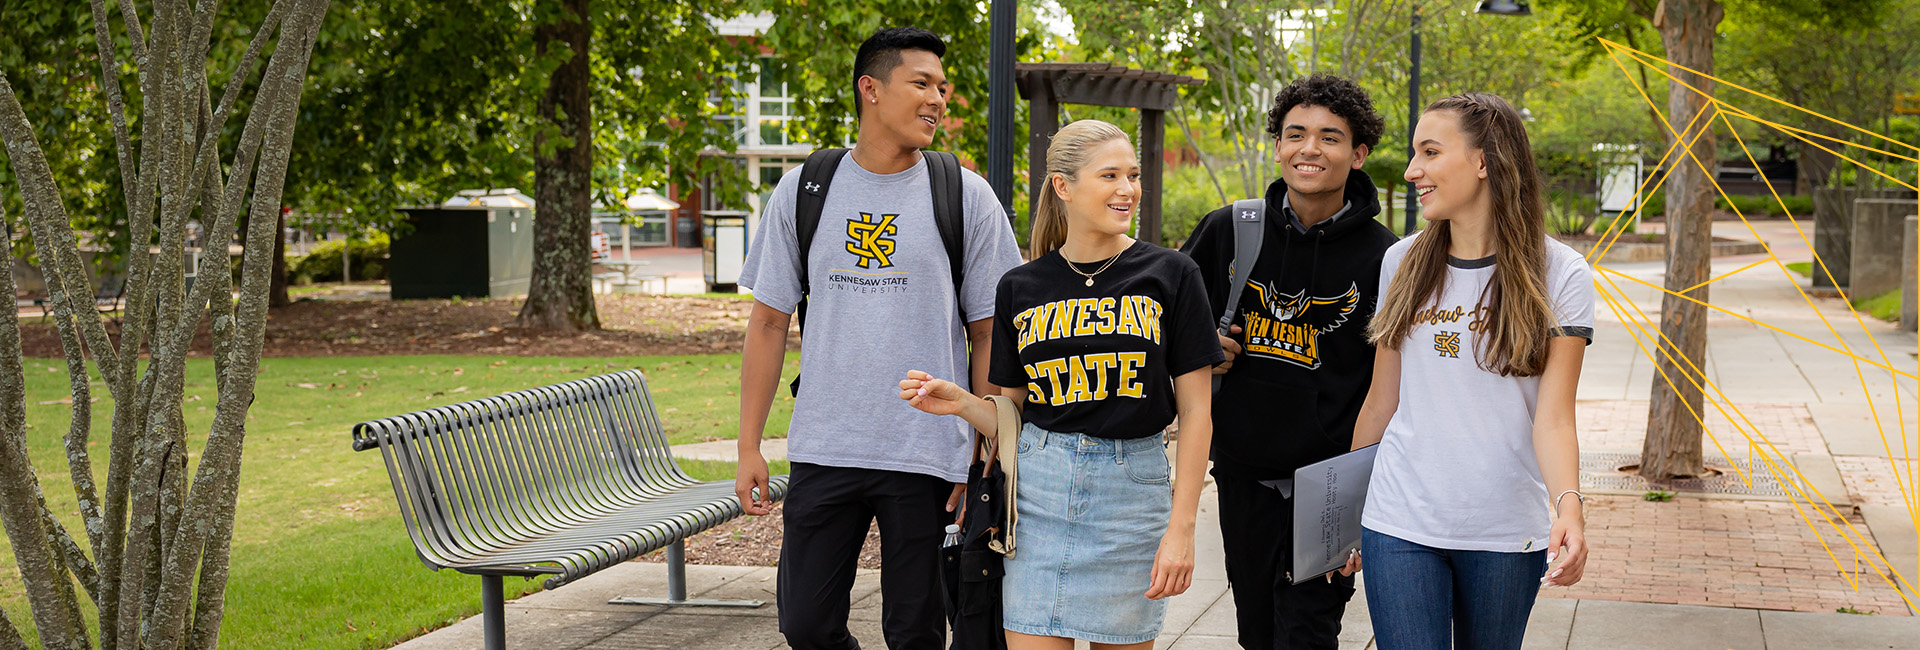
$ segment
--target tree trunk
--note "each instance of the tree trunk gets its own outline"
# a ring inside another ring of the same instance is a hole
[[[1684,293],[1698,302],[1669,293],[1662,296],[1659,374],[1653,381],[1650,412],[1639,475],[1653,480],[1703,475],[1702,428],[1697,418],[1704,415],[1701,389],[1706,348],[1706,285]],[[1690,157],[1679,161],[1666,186],[1666,215],[1669,246],[1664,288],[1677,293],[1707,281],[1710,273],[1711,227],[1714,193],[1710,175],[1717,165],[1715,141],[1711,124],[1703,124],[1704,133],[1689,149]],[[1713,74],[1713,35],[1724,14],[1718,0],[1665,0],[1664,15],[1655,20],[1671,62],[1707,74]],[[1680,133],[1703,111],[1714,110],[1702,92],[1713,92],[1710,80],[1678,69],[1671,71],[1700,93],[1678,82],[1670,83],[1668,119],[1674,133]]]
[[[588,0],[542,0],[541,4],[561,6],[534,12],[538,15],[559,15],[551,22],[535,26],[536,56],[544,56],[553,48],[567,48],[573,55],[553,72],[537,110],[542,124],[535,136],[535,222],[534,258],[528,296],[517,319],[522,326],[544,328],[599,329],[591,286],[590,234],[591,228],[592,124],[589,97],[590,86]]]
[[[1805,140],[1795,140],[1798,153],[1798,173],[1796,194],[1813,195],[1816,189],[1827,187],[1835,170],[1838,166],[1838,158],[1832,153]],[[1838,129],[1829,123],[1822,121],[1818,123],[1807,124],[1803,127],[1814,132],[1833,137],[1839,136]],[[1798,218],[1804,215],[1794,215]]]
[[[157,3],[149,39],[132,3],[120,3],[123,25],[142,84],[140,156],[136,161],[118,91],[122,74],[104,0],[94,0],[92,10],[108,112],[116,133],[135,250],[127,287],[129,317],[117,347],[92,302],[75,235],[34,128],[4,78],[0,76],[0,139],[20,186],[35,249],[41,254],[74,393],[66,447],[85,530],[98,567],[45,505],[23,443],[23,399],[17,323],[12,311],[0,316],[0,520],[15,554],[40,640],[46,648],[88,648],[75,580],[99,609],[97,636],[102,650],[179,649],[192,619],[196,650],[210,650],[221,614],[242,436],[263,342],[275,223],[262,219],[249,223],[238,312],[230,288],[225,243],[246,196],[253,196],[252,215],[278,212],[307,65],[330,0],[275,1],[213,108],[205,61],[214,12],[194,13],[189,3]],[[190,484],[187,475],[182,389],[195,325],[210,314],[219,396],[208,438]],[[87,356],[115,402],[107,490],[93,493]],[[214,246],[200,257],[201,268],[220,268],[199,278],[189,295],[183,295],[187,217],[198,209]],[[219,137],[241,90],[257,88],[230,168],[220,164]],[[0,650],[25,647],[11,621],[0,620]],[[278,41],[257,86],[250,83],[259,54],[271,38]],[[144,253],[157,232],[160,255]],[[0,276],[0,294],[11,286]]]
[[[286,261],[285,215],[283,211],[278,217],[275,235],[269,294],[269,307],[283,307],[291,304],[288,288],[288,271]]]

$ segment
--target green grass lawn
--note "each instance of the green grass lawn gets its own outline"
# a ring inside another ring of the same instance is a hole
[[[1868,314],[1883,321],[1897,322],[1900,318],[1901,306],[1901,290],[1897,289],[1876,296],[1852,299],[1851,303],[1857,311]]]
[[[478,578],[449,571],[431,572],[419,562],[399,519],[385,469],[377,452],[355,453],[350,448],[350,427],[361,421],[629,368],[644,370],[664,427],[675,444],[736,437],[738,354],[670,357],[554,358],[426,356],[267,359],[263,362],[249,423],[222,646],[232,648],[292,649],[381,648],[479,612]],[[83,535],[60,444],[69,412],[64,361],[27,359],[28,449],[50,506],[77,536]],[[195,461],[211,420],[214,395],[210,360],[189,361],[186,421]],[[112,404],[103,385],[94,386],[95,460],[97,478],[104,483],[106,439]],[[24,595],[17,589],[0,589],[0,605],[17,626],[33,624]],[[681,461],[690,474],[706,480],[731,479],[733,463]],[[792,401],[780,399],[768,421],[769,437],[784,436]],[[0,576],[18,586],[12,548],[0,537]],[[507,589],[524,593],[538,588],[535,581],[508,579]],[[785,375],[797,372],[797,354],[790,354]]]
[[[1865,313],[1884,321],[1896,322],[1900,319],[1901,303],[1901,290],[1894,290],[1877,296],[1852,298],[1850,302],[1855,310]],[[1787,268],[1803,276],[1810,276],[1813,272],[1813,264],[1808,262],[1787,263]]]

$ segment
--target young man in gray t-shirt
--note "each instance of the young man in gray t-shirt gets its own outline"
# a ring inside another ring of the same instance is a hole
[[[943,529],[963,492],[974,433],[960,420],[925,414],[898,400],[898,381],[911,369],[954,378],[984,391],[995,285],[1020,259],[1009,223],[986,181],[963,169],[963,282],[957,296],[944,243],[936,224],[927,161],[922,157],[944,115],[949,88],[940,63],[946,45],[924,29],[894,28],[879,31],[863,43],[854,63],[860,118],[858,143],[834,171],[809,251],[798,251],[795,208],[802,168],[783,176],[765,207],[740,280],[756,297],[743,355],[737,493],[748,514],[766,514],[768,470],[758,447],[777,386],[790,317],[802,299],[801,254],[807,254],[808,316],[802,347],[802,377],[789,430],[790,477],[777,588],[781,630],[795,650],[858,648],[847,627],[854,571],[869,525],[877,519],[882,538],[883,628],[890,649],[943,647],[946,629],[939,560]]]

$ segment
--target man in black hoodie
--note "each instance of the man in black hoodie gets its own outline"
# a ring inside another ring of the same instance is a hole
[[[1354,590],[1353,578],[1333,574],[1294,585],[1291,574],[1293,470],[1346,452],[1370,381],[1375,351],[1364,335],[1375,306],[1382,255],[1397,238],[1374,218],[1381,212],[1373,181],[1360,169],[1385,127],[1366,92],[1349,79],[1317,74],[1294,82],[1279,92],[1269,112],[1267,134],[1274,138],[1282,175],[1266,191],[1265,237],[1227,335],[1220,338],[1229,360],[1215,369],[1222,377],[1213,401],[1214,465],[1227,572],[1236,602],[1240,644],[1249,650],[1337,649],[1341,615]],[[1182,247],[1199,264],[1215,316],[1226,312],[1235,246],[1233,205],[1208,213]]]

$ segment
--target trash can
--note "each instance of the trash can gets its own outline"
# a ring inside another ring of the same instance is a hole
[[[703,214],[703,265],[705,282],[709,292],[736,292],[746,255],[746,213],[737,211],[715,211]]]
[[[701,223],[699,218],[677,214],[674,218],[676,231],[675,232],[677,246],[683,248],[696,248],[701,247],[700,232]]]
[[[388,271],[391,295],[394,300],[430,298],[497,298],[527,294],[531,273],[533,233],[533,200],[514,190],[465,190],[442,205],[401,208],[412,227],[407,232],[392,238]]]

